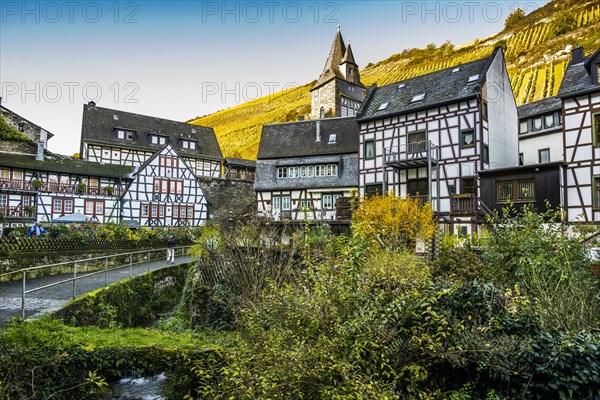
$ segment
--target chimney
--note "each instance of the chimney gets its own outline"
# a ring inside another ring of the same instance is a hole
[[[321,122],[322,121],[318,120],[316,122],[316,142],[320,142],[321,140]]]
[[[584,51],[583,47],[577,46],[572,51],[572,64],[575,65],[580,64],[584,62]]]
[[[37,151],[36,160],[39,161],[43,161],[44,159],[44,143],[43,141],[39,141],[37,145]]]

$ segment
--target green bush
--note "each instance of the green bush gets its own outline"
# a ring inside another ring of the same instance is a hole
[[[22,133],[17,129],[8,123],[4,117],[0,117],[0,140],[13,141],[22,142],[29,141],[29,139],[26,135]]]

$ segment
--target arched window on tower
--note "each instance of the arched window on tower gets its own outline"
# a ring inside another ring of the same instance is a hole
[[[320,119],[324,119],[325,115],[325,112],[324,107],[321,107],[320,110]]]

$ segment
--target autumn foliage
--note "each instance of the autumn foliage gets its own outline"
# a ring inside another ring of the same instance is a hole
[[[393,193],[383,196],[375,196],[363,199],[358,205],[353,218],[353,226],[356,231],[364,236],[374,238],[384,247],[400,247],[413,246],[417,240],[425,240],[431,238],[435,232],[435,225],[433,211],[429,203],[423,203],[418,199],[397,197]]]

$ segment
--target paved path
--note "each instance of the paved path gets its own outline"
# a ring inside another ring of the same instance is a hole
[[[32,317],[58,309],[73,298],[73,282],[67,282],[27,294],[26,299],[26,318]],[[21,304],[22,280],[7,282],[0,282],[0,326],[4,325],[11,318],[21,316]],[[76,282],[76,297],[105,286],[105,273],[100,273],[85,277],[86,273],[82,273]],[[59,274],[39,278],[27,279],[26,291],[56,282],[71,278],[73,274]],[[132,267],[132,276],[140,275],[146,272],[163,268],[170,265],[162,259],[134,265]],[[106,283],[110,284],[130,277],[129,264],[122,268],[106,272]],[[175,266],[192,261],[190,256],[180,256],[175,258]]]

